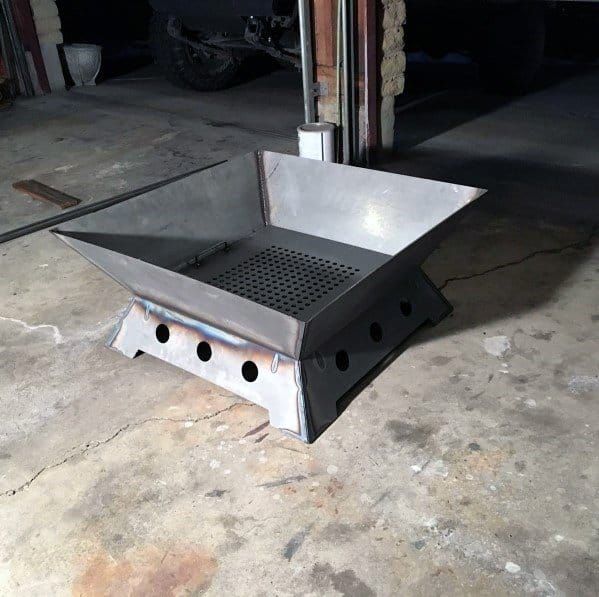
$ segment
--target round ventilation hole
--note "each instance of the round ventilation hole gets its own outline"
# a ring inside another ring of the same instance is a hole
[[[401,312],[404,316],[408,316],[411,314],[412,310],[412,306],[410,301],[406,300],[402,300],[400,303],[400,308]]]
[[[253,382],[257,379],[258,375],[258,369],[256,365],[253,361],[246,361],[242,367],[242,375],[245,380],[249,382]]]
[[[337,368],[341,371],[346,371],[349,367],[349,355],[345,350],[341,350],[336,353],[335,360]]]
[[[375,342],[381,342],[381,341],[383,337],[383,331],[381,325],[377,322],[373,322],[370,326],[370,335],[371,339]]]
[[[197,356],[201,361],[206,362],[210,360],[212,356],[212,352],[210,344],[207,342],[203,341],[198,344],[197,349]]]
[[[169,340],[170,334],[169,328],[164,324],[159,324],[156,329],[156,337],[159,343],[165,343]]]

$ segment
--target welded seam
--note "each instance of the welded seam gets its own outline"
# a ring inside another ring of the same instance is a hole
[[[593,239],[599,232],[599,226],[594,226],[589,235],[583,239],[564,246],[534,251],[517,260],[512,261],[489,268],[480,272],[468,275],[452,277],[445,280],[437,289],[442,290],[452,282],[468,280],[501,270],[507,268],[519,265],[535,257],[542,255],[552,255],[559,254],[569,249],[580,250],[589,247]]]
[[[261,149],[256,152],[256,159],[258,179],[259,193],[260,206],[264,224],[268,226],[270,223],[270,219],[268,207],[269,203],[268,191],[265,178],[263,152]]]
[[[127,307],[126,306],[119,318],[110,335],[106,341],[105,346],[110,349],[112,349],[116,339],[120,333],[123,327],[125,320],[134,306],[138,297],[132,296],[129,300]],[[122,353],[119,349],[115,349]]]
[[[83,448],[71,448],[71,453],[58,462],[45,466],[38,471],[28,480],[16,488],[8,490],[0,493],[0,497],[10,497],[28,488],[42,475],[48,471],[57,468],[78,457],[86,455],[89,452],[112,441],[126,432],[136,429],[148,423],[157,422],[196,423],[214,418],[223,413],[231,410],[240,406],[256,406],[252,403],[248,402],[236,402],[225,408],[201,417],[189,418],[150,417],[137,422],[129,423],[116,430],[115,432],[105,439],[87,443]]]

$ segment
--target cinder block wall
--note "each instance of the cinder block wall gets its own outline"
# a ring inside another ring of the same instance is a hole
[[[30,0],[31,7],[38,36],[40,43],[49,43],[59,44],[63,42],[61,30],[61,22],[55,0]]]
[[[58,54],[57,45],[63,43],[63,38],[61,30],[61,22],[57,6],[54,0],[30,0],[30,4],[42,54],[51,89],[58,90],[66,88],[60,60]]]
[[[404,0],[381,0],[383,7],[383,30],[381,72],[381,111],[380,115],[381,123],[381,143],[383,148],[392,150],[395,115],[394,111],[395,97],[404,91],[405,80],[406,58],[404,47],[404,25],[406,18],[406,8]]]

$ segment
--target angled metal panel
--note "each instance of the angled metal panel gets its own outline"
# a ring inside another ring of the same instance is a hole
[[[191,317],[293,357],[299,357],[304,324],[294,318],[210,285],[145,262],[55,231],[57,237],[138,297],[147,299]]]
[[[264,226],[256,154],[250,153],[189,176],[105,209],[70,221],[60,226],[57,231],[63,233],[87,233],[91,242],[162,267],[171,268],[180,261],[221,242],[231,242],[251,234]]]
[[[485,191],[481,189],[367,169],[317,161],[264,151],[261,158],[267,207],[267,219],[270,224],[392,255],[397,254],[427,234],[432,229],[482,195]]]
[[[130,305],[107,345],[132,359],[141,351],[202,377],[268,410],[270,421],[272,425],[304,441],[309,441],[309,434],[306,423],[303,391],[298,361],[258,344],[250,342],[188,317],[141,299],[134,299]],[[250,382],[243,377],[243,365],[249,361],[255,363],[258,373],[257,377]],[[155,332],[159,325],[168,326],[169,337],[167,342],[159,342]],[[202,343],[207,350],[200,359],[198,355],[198,347]]]

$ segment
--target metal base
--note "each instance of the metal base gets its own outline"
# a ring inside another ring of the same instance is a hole
[[[143,351],[206,379],[267,409],[272,425],[306,442],[312,442],[336,419],[348,395],[395,349],[399,346],[418,328],[426,322],[437,323],[452,310],[449,304],[420,269],[414,269],[395,284],[387,288],[381,296],[372,296],[360,313],[342,329],[329,338],[323,338],[318,348],[306,356],[296,359],[140,298],[134,298],[107,345],[132,359]]]

